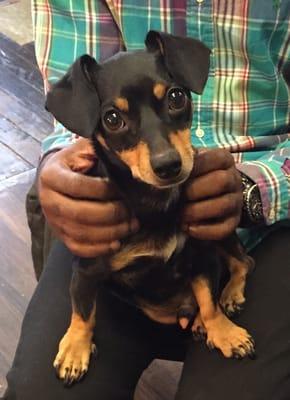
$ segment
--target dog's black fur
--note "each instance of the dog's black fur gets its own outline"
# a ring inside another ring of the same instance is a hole
[[[109,177],[115,184],[128,208],[140,221],[140,231],[122,241],[122,247],[116,254],[96,259],[76,259],[71,288],[74,313],[80,316],[83,321],[88,321],[94,308],[97,286],[102,284],[127,301],[139,307],[151,317],[164,322],[163,317],[167,314],[176,319],[185,315],[190,318],[199,310],[191,284],[196,277],[203,276],[211,292],[212,302],[217,305],[219,297],[219,285],[222,266],[222,260],[215,245],[210,242],[198,242],[185,236],[180,229],[180,212],[183,201],[183,184],[189,176],[194,165],[195,149],[191,148],[189,135],[192,119],[192,108],[190,91],[201,94],[206,82],[209,70],[210,50],[199,41],[151,31],[146,38],[146,49],[130,53],[120,53],[100,65],[89,56],[83,56],[76,61],[65,76],[48,93],[46,107],[66,128],[80,135],[91,139],[99,160],[97,168],[91,174]],[[70,374],[62,377],[70,381],[75,377]],[[168,254],[161,253],[168,245]],[[146,249],[144,254],[140,249],[144,245]]]

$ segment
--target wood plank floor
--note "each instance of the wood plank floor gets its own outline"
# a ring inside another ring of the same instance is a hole
[[[21,322],[28,303],[36,284],[33,272],[30,251],[30,238],[25,215],[25,196],[34,178],[40,150],[40,141],[52,130],[52,123],[51,119],[44,109],[42,82],[40,74],[36,66],[33,44],[19,45],[0,33],[0,397],[3,393],[6,385],[5,376],[12,361],[20,332]],[[155,361],[143,375],[136,393],[136,400],[173,400],[176,386],[181,372],[182,364],[173,362]]]
[[[24,313],[36,283],[33,272],[30,251],[30,238],[25,216],[25,196],[34,178],[35,170],[38,160],[41,140],[51,129],[51,118],[43,112],[43,99],[41,77],[36,65],[33,43],[21,46],[11,40],[0,33],[0,396],[3,392],[5,387],[5,377],[13,358],[20,331],[21,323]]]

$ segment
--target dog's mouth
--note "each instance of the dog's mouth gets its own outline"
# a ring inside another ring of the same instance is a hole
[[[152,169],[147,170],[136,168],[131,169],[131,173],[134,179],[138,181],[146,184],[160,190],[165,189],[175,188],[183,184],[189,177],[191,173],[192,169],[194,163],[187,164],[187,168],[183,168],[178,175],[165,179],[161,179],[160,177],[153,173]]]
[[[111,154],[111,161],[114,160],[122,166],[128,168],[131,173],[133,179],[157,189],[168,189],[180,186],[189,178],[194,164],[195,150],[191,145],[190,140],[190,133],[188,129],[185,139],[181,138],[178,143],[178,137],[172,147],[173,151],[169,151],[152,155],[147,143],[140,141],[137,146],[121,151],[117,151],[108,146],[104,140],[100,135],[96,136],[98,141],[107,154]],[[175,137],[171,140],[174,141]]]
[[[161,190],[164,189],[168,189],[177,187],[184,183],[189,177],[190,173],[190,171],[188,172],[182,172],[176,177],[172,179],[166,179],[162,180],[158,179],[157,178],[155,182],[150,182],[150,184],[156,188]]]

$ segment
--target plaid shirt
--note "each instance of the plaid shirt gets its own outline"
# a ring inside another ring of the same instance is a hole
[[[289,124],[290,94],[282,73],[283,69],[290,57],[290,0],[85,0],[33,0],[34,27],[37,59],[44,79],[46,89],[61,76],[78,56],[87,53],[102,61],[120,50],[134,50],[144,47],[144,39],[148,30],[153,29],[200,39],[212,50],[210,74],[204,93],[200,96],[193,94],[194,116],[192,127],[192,144],[198,147],[222,147],[231,150],[239,169],[259,185],[266,224],[271,225],[278,222],[290,222],[290,131]],[[56,124],[54,132],[43,141],[43,152],[66,146],[75,140],[76,136],[65,130],[60,124]],[[264,227],[247,233],[244,237],[247,245],[254,245],[253,233],[260,239],[265,231]]]

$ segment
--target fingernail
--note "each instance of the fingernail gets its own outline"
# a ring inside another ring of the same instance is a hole
[[[132,233],[136,233],[139,229],[140,225],[139,226],[139,221],[135,218],[131,220],[130,225],[130,230]]]
[[[121,245],[119,241],[115,241],[110,243],[110,248],[113,250],[117,250],[119,249]]]
[[[197,226],[193,225],[188,225],[187,229],[188,229],[189,232],[196,232],[197,228]]]

